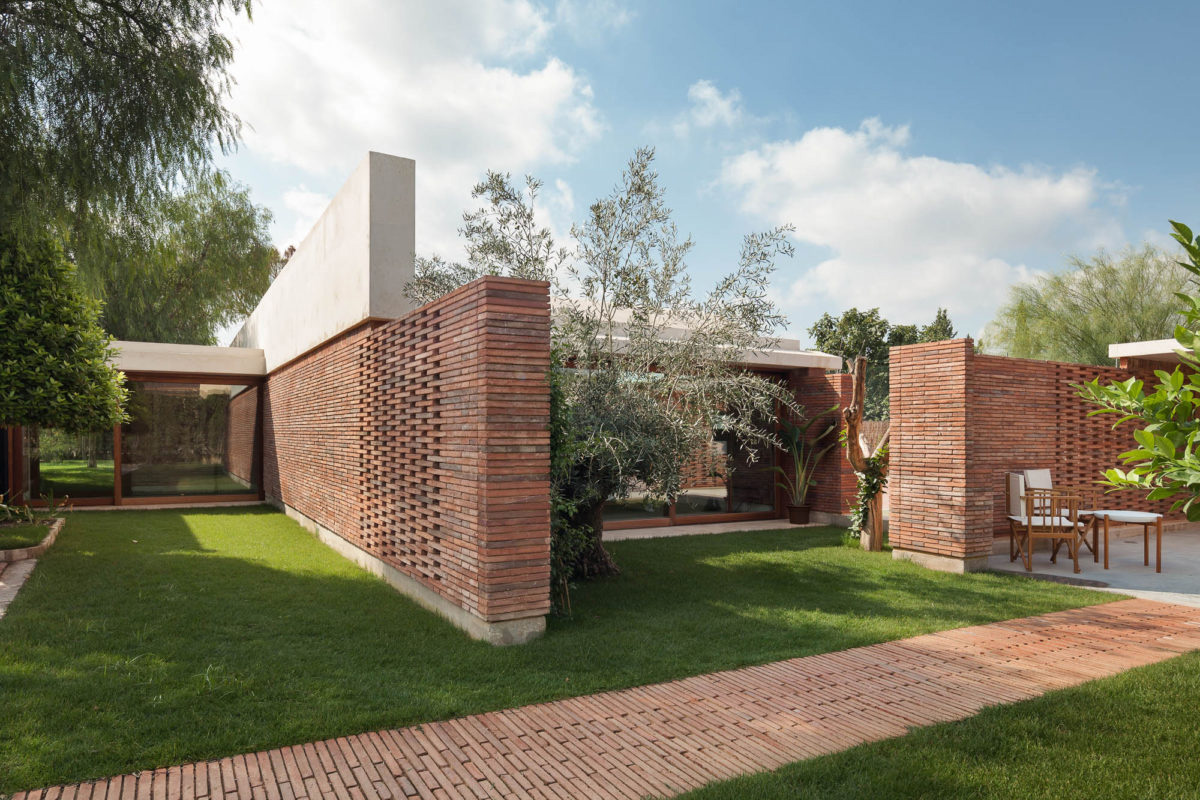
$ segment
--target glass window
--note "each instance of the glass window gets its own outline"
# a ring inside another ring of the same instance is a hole
[[[729,444],[723,437],[714,437],[706,449],[696,455],[685,469],[682,482],[682,491],[676,501],[676,516],[688,516],[729,512],[728,467]]]
[[[257,494],[260,478],[258,472],[260,439],[258,428],[259,390],[257,386],[137,381],[130,383],[130,421],[122,428],[121,476],[123,497]]]
[[[609,498],[603,509],[603,518],[605,522],[632,520],[646,520],[669,517],[669,507],[667,503],[651,498],[644,486],[635,486],[628,496],[621,498]]]
[[[732,440],[731,452],[729,462],[729,482],[731,498],[731,511],[738,513],[775,512],[776,484],[777,473],[773,471],[774,455],[772,447],[760,446],[753,451],[738,441]],[[757,456],[756,460],[751,460],[752,456]]]
[[[51,497],[55,500],[112,497],[114,485],[113,437],[112,431],[86,434],[67,434],[54,428],[24,428],[22,451],[24,461],[22,494],[29,502]]]

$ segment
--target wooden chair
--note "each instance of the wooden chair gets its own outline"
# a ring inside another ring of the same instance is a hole
[[[1099,562],[1099,521],[1094,512],[1100,502],[1100,490],[1094,486],[1077,486],[1055,487],[1050,469],[1027,470],[1023,471],[1025,487],[1032,490],[1050,491],[1077,496],[1080,500],[1079,515],[1090,520],[1092,533],[1090,542],[1085,535],[1081,542],[1092,553],[1094,562]]]
[[[1009,513],[1010,535],[1010,560],[1021,558],[1027,571],[1032,571],[1032,552],[1035,541],[1039,539],[1051,540],[1054,544],[1050,561],[1055,564],[1059,548],[1066,543],[1074,564],[1074,573],[1080,573],[1078,557],[1081,542],[1086,542],[1086,534],[1091,525],[1090,521],[1080,515],[1080,497],[1053,490],[1033,489],[1024,486],[1024,477],[1011,472],[1006,481],[1006,501],[1008,511],[1020,510],[1018,514]]]

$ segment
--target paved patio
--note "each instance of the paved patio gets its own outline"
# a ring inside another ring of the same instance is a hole
[[[1200,609],[1136,599],[1082,609],[953,630],[838,652],[406,728],[371,733],[132,774],[95,782],[15,795],[21,800],[56,798],[269,798],[273,800],[326,797],[359,798],[627,798],[671,796],[719,779],[776,768],[787,763],[906,733],[910,728],[969,717],[989,705],[1016,702],[1200,648]]]
[[[1200,524],[1164,530],[1162,548],[1162,573],[1155,573],[1155,545],[1153,529],[1150,534],[1150,567],[1143,564],[1143,541],[1140,527],[1134,532],[1125,530],[1120,537],[1110,536],[1108,570],[1103,569],[1103,541],[1099,544],[1100,563],[1093,561],[1093,556],[1084,549],[1080,556],[1080,574],[1073,573],[1073,565],[1064,548],[1060,551],[1057,564],[1051,564],[1047,543],[1041,542],[1034,552],[1032,574],[1150,600],[1200,607]],[[1027,574],[1021,561],[1010,562],[1007,552],[990,556],[988,566],[992,570]]]

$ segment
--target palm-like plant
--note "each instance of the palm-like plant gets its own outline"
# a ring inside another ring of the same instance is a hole
[[[792,472],[778,466],[773,468],[782,478],[776,483],[788,496],[789,514],[794,523],[798,516],[807,516],[807,507],[799,514],[792,510],[806,506],[809,491],[816,482],[815,470],[822,457],[837,444],[836,436],[826,444],[838,427],[836,418],[816,435],[809,435],[815,424],[824,417],[837,411],[837,404],[813,417],[799,420],[781,420],[779,433],[784,450],[792,457]]]

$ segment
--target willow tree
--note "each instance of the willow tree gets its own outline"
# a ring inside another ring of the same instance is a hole
[[[679,235],[653,164],[654,150],[642,147],[634,155],[611,193],[592,204],[585,220],[570,229],[577,248],[571,253],[557,246],[549,230],[535,223],[536,182],[530,179],[523,191],[506,174],[492,173],[474,190],[487,204],[463,219],[469,261],[460,265],[437,258],[423,259],[420,272],[408,291],[423,302],[463,281],[486,273],[550,280],[554,288],[553,351],[558,368],[553,378],[553,518],[552,559],[560,565],[556,580],[614,573],[618,569],[602,545],[602,512],[609,499],[626,497],[634,489],[669,502],[681,492],[685,465],[719,433],[735,437],[756,457],[779,445],[774,432],[777,410],[802,414],[785,385],[733,365],[745,354],[772,346],[784,320],[767,292],[776,257],[792,254],[785,227],[746,236],[735,268],[704,294],[695,293],[685,265],[693,240]]]
[[[10,0],[0,3],[0,203],[10,223],[15,214],[38,221],[54,218],[76,219],[98,205],[132,205],[148,193],[166,191],[179,173],[209,165],[214,150],[231,147],[238,132],[238,120],[224,105],[231,81],[225,72],[234,51],[223,26],[227,15],[250,11],[250,0]]]
[[[1138,248],[1128,248],[1115,254],[1101,251],[1089,258],[1069,257],[1066,271],[1043,275],[1028,283],[1013,285],[1007,300],[983,335],[987,350],[1015,357],[1045,359],[1092,364],[1111,364],[1107,348],[1112,343],[1166,338],[1172,335],[1175,325],[1182,320],[1176,295],[1184,291],[1194,277],[1162,249],[1146,243]]]
[[[146,198],[133,213],[95,215],[69,238],[81,279],[88,292],[103,302],[101,322],[106,331],[119,339],[190,344],[215,344],[218,329],[250,314],[284,262],[270,241],[271,212],[253,202],[248,190],[220,171],[191,175],[187,184],[168,196]]]

